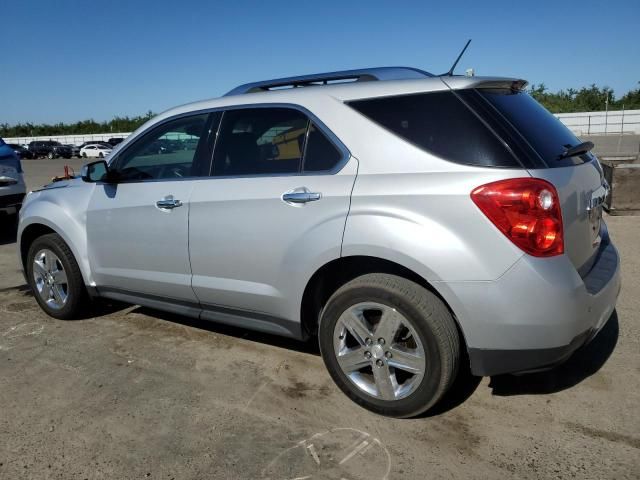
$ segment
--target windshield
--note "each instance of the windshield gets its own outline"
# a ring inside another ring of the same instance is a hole
[[[584,163],[593,157],[588,153],[574,157],[559,158],[569,148],[580,144],[582,142],[576,136],[553,115],[528,94],[523,92],[515,92],[505,89],[478,89],[479,93],[509,121],[549,167],[560,167]]]

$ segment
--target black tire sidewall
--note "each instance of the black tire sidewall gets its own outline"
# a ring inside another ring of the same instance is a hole
[[[396,292],[377,286],[360,286],[340,292],[329,300],[322,313],[319,331],[319,342],[322,356],[331,376],[340,389],[355,402],[367,409],[383,415],[401,418],[415,416],[429,408],[439,399],[441,387],[442,368],[441,349],[432,330],[424,319],[425,314],[408,299]],[[396,309],[409,321],[419,337],[425,350],[426,360],[426,371],[419,387],[407,397],[390,402],[378,399],[359,390],[342,371],[337,361],[333,348],[333,334],[335,326],[341,314],[352,306],[363,302],[377,302]]]
[[[47,234],[35,240],[30,247],[27,257],[26,264],[27,279],[36,300],[42,309],[50,316],[60,319],[71,319],[76,317],[80,305],[84,298],[85,292],[85,288],[77,263],[73,257],[69,258],[69,255],[61,248],[60,243],[65,245],[63,239],[56,234]],[[60,260],[67,275],[68,297],[67,301],[63,308],[59,309],[53,309],[48,306],[40,296],[37,290],[33,273],[33,261],[36,253],[44,249],[48,249],[55,253]]]

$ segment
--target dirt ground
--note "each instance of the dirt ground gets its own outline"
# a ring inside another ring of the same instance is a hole
[[[0,227],[0,478],[95,479],[310,479],[363,480],[453,478],[640,478],[640,217],[607,217],[610,232],[622,255],[623,288],[617,310],[599,336],[562,366],[545,373],[477,379],[464,374],[449,397],[435,412],[417,419],[397,420],[379,417],[353,404],[334,386],[326,372],[316,346],[165,314],[140,307],[109,306],[93,318],[69,322],[54,320],[40,311],[17,268],[15,229],[5,222]],[[24,161],[30,188],[61,170],[65,161]]]

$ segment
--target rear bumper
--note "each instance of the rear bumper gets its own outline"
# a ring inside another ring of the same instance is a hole
[[[545,259],[523,256],[512,268],[495,282],[461,282],[441,284],[444,297],[448,300],[460,323],[468,348],[472,373],[484,376],[539,370],[554,366],[566,360],[573,352],[593,338],[605,324],[613,312],[621,286],[618,252],[607,236],[603,241],[597,259],[589,273],[582,279],[566,255]]]

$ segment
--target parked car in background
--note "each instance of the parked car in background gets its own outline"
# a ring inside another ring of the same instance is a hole
[[[110,154],[112,150],[112,147],[107,147],[101,144],[90,144],[80,149],[80,153],[81,157],[86,158],[103,158]]]
[[[80,147],[74,144],[66,144],[66,146],[70,148],[73,155],[71,156],[80,158],[81,157],[80,152]]]
[[[0,137],[0,216],[17,214],[20,209],[26,192],[26,188],[23,176],[23,172],[20,158],[13,148],[8,145]]]
[[[72,151],[70,147],[63,145],[59,142],[55,141],[32,141],[29,145],[29,149],[36,157],[41,158],[45,157],[52,159],[62,157],[69,160],[72,156]]]
[[[435,76],[413,68],[373,68],[257,82],[238,87],[221,98],[185,105],[163,112],[121,145],[109,159],[87,163],[80,176],[27,195],[18,228],[19,257],[37,302],[48,315],[64,319],[85,314],[83,304],[91,297],[103,297],[298,339],[317,337],[322,358],[336,385],[357,404],[383,415],[402,417],[415,416],[435,405],[452,386],[463,361],[475,376],[488,376],[552,368],[594,338],[612,316],[621,286],[619,258],[601,215],[609,189],[591,142],[582,142],[526,92],[524,80],[496,77]],[[175,149],[175,139],[198,139],[198,144]]]
[[[112,148],[111,144],[107,143],[109,142],[101,141],[87,141],[89,142],[85,142],[78,146],[78,147],[80,150],[88,145],[102,145],[108,148]]]
[[[112,138],[111,137],[108,141],[109,144],[114,147],[120,143],[124,140],[124,138],[116,137]]]
[[[31,159],[36,158],[34,154],[27,148],[19,144],[5,144],[9,147],[21,158],[19,159]]]

